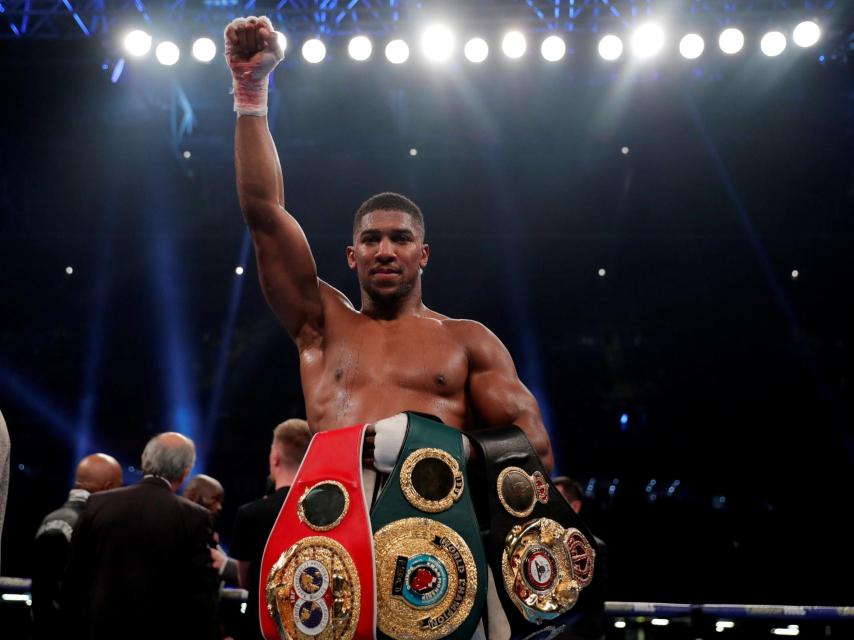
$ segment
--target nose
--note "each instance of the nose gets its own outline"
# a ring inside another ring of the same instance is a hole
[[[378,247],[378,258],[394,258],[393,243],[389,237],[385,237],[380,240]]]

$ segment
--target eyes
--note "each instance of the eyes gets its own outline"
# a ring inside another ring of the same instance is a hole
[[[388,234],[390,241],[399,245],[403,245],[414,242],[414,237],[412,233],[405,231],[401,231]],[[378,232],[365,232],[360,237],[361,243],[370,245],[379,243],[382,238],[382,234]]]

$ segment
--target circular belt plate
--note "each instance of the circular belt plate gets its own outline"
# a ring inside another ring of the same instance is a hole
[[[452,529],[438,522],[425,518],[407,518],[390,523],[374,534],[377,568],[378,626],[383,633],[400,640],[432,640],[444,637],[459,627],[467,618],[472,609],[477,591],[478,578],[474,558],[465,541]]]
[[[339,525],[348,511],[349,505],[349,496],[344,486],[339,481],[327,480],[318,483],[307,489],[299,500],[297,508],[297,515],[300,521],[312,529],[318,531],[328,531]]]
[[[500,502],[506,511],[516,517],[525,517],[531,514],[536,503],[536,489],[532,478],[522,468],[510,466],[503,469],[497,477],[497,491]]]
[[[513,528],[507,537],[502,558],[502,577],[506,591],[516,606],[527,620],[538,624],[566,612],[574,606],[580,592],[592,579],[595,553],[581,532],[574,528],[567,530],[555,521],[547,518],[541,518]]]
[[[401,468],[400,477],[401,490],[408,501],[419,510],[429,513],[437,513],[447,510],[460,498],[464,489],[464,480],[458,461],[445,450],[433,448],[422,448],[411,453],[405,460]]]
[[[326,537],[315,536],[302,539],[287,550],[272,567],[267,578],[266,597],[268,610],[277,627],[281,638],[329,640],[350,640],[354,636],[359,618],[361,599],[360,582],[353,561],[344,547],[336,541]]]

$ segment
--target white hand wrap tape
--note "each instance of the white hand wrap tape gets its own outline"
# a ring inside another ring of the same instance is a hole
[[[240,59],[234,55],[235,45],[225,36],[225,55],[233,76],[234,110],[241,115],[249,115],[262,116],[267,114],[268,76],[285,56],[277,37],[270,38],[263,48],[248,60]],[[275,37],[275,32],[269,19],[265,16],[259,17],[251,16],[247,18],[236,18],[226,28],[226,32],[230,28],[250,24],[260,23]]]

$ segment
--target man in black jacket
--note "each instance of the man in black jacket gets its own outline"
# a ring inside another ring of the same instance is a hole
[[[122,471],[118,462],[111,456],[101,453],[95,453],[82,459],[76,469],[74,486],[63,506],[49,513],[43,520],[35,536],[32,576],[32,615],[35,640],[59,637],[64,631],[60,616],[59,601],[63,574],[68,563],[73,529],[91,494],[120,487],[122,483]]]
[[[269,471],[275,490],[272,494],[241,506],[236,517],[231,549],[232,556],[237,560],[241,587],[248,590],[247,613],[245,617],[244,638],[261,638],[258,617],[260,570],[261,562],[267,540],[285,500],[312,437],[307,422],[300,419],[290,419],[276,426],[268,460]]]
[[[150,439],[142,455],[143,479],[136,485],[91,496],[74,530],[69,575],[64,585],[64,605],[70,616],[69,625],[72,637],[90,640],[138,640],[156,638],[163,640],[210,640],[214,638],[217,595],[217,573],[211,568],[210,546],[214,543],[210,513],[204,508],[176,495],[176,491],[186,478],[195,461],[195,449],[191,440],[178,433],[164,433]]]

